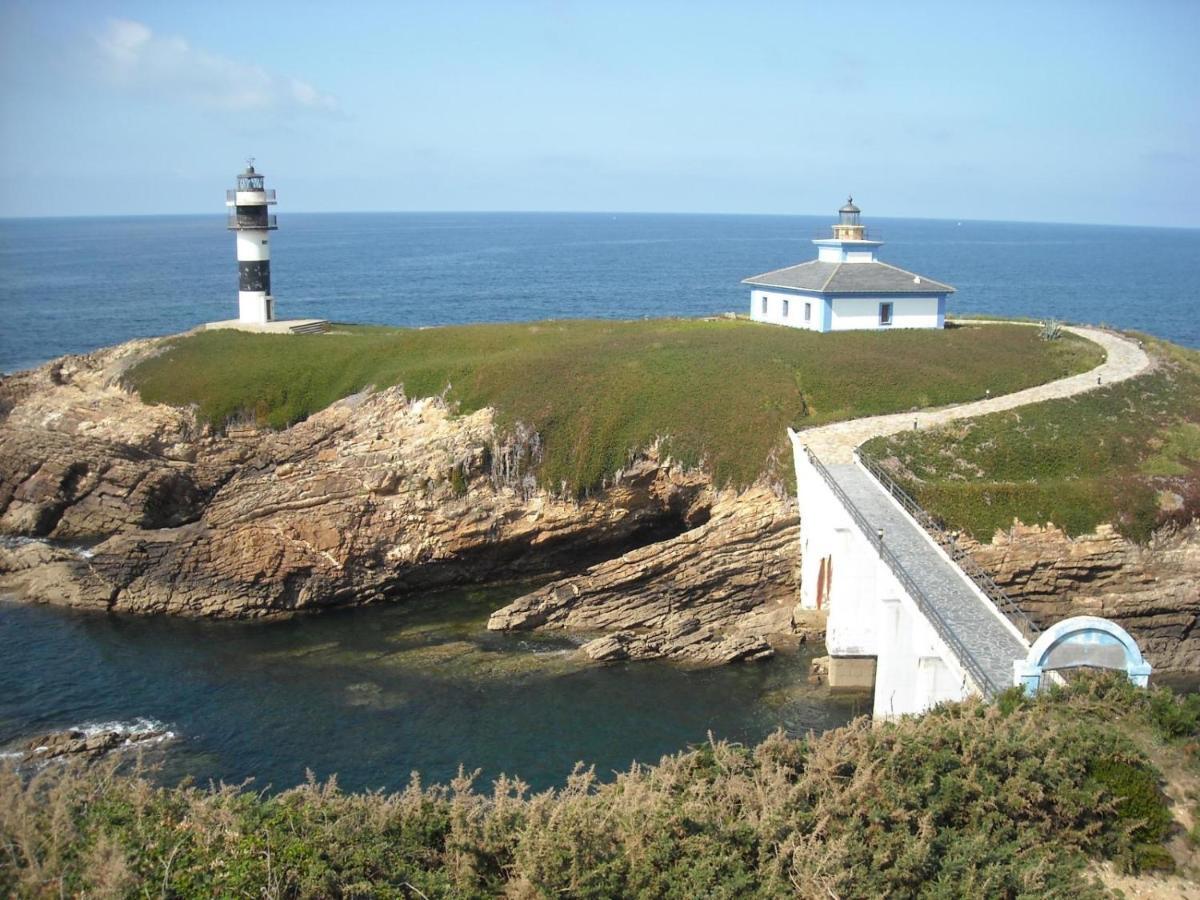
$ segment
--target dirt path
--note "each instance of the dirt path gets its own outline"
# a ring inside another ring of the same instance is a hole
[[[924,430],[958,420],[1011,409],[1048,400],[1074,396],[1137,376],[1150,366],[1150,359],[1137,342],[1112,332],[1086,326],[1063,326],[1065,330],[1098,344],[1107,352],[1105,362],[1090,371],[1009,394],[932,410],[861,418],[799,431],[800,442],[808,447],[826,464],[851,463],[855,449],[867,440],[915,428]]]

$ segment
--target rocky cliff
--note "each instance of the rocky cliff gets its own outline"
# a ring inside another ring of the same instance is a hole
[[[145,405],[120,386],[126,368],[158,347],[155,341],[137,341],[0,379],[0,536],[0,590],[38,601],[105,610],[245,618],[395,598],[443,585],[532,578],[549,582],[494,614],[488,626],[499,629],[568,628],[599,633],[584,651],[597,660],[662,656],[709,663],[754,658],[770,653],[778,638],[820,628],[795,612],[798,524],[794,502],[763,484],[742,492],[717,491],[703,473],[684,471],[650,449],[614,477],[602,492],[580,503],[539,490],[529,471],[539,454],[536,434],[499,434],[491,410],[457,416],[436,398],[412,400],[400,387],[351,396],[283,432],[236,428],[222,435],[199,426],[191,410]],[[1161,534],[1143,548],[1106,529],[1072,540],[1056,529],[1017,527],[972,552],[1042,624],[1085,611],[1113,618],[1134,633],[1157,668],[1200,671],[1200,531],[1195,527]]]
[[[758,657],[772,652],[765,635],[793,634],[798,624],[795,618],[799,527],[794,505],[762,485],[743,493],[725,492],[714,502],[707,522],[678,536],[636,550],[594,566],[582,574],[555,581],[495,612],[487,625],[493,629],[557,628],[614,632],[584,645],[585,653],[600,660],[665,656],[721,662]]]
[[[1093,534],[1070,538],[1059,528],[1016,525],[1007,532],[997,532],[991,545],[962,543],[1038,624],[1044,626],[1074,615],[1094,615],[1112,619],[1129,631],[1157,670],[1200,671],[1200,523],[1184,528],[1171,527],[1156,534],[1147,546],[1132,543],[1107,526],[1102,526]]]
[[[499,435],[490,410],[457,416],[437,399],[411,400],[400,387],[349,397],[286,431],[233,430],[221,436],[199,426],[190,410],[144,405],[119,384],[122,373],[157,344],[144,340],[82,357],[72,357],[0,381],[0,533],[46,540],[7,540],[0,547],[0,588],[33,600],[107,610],[223,617],[253,617],[396,597],[438,585],[577,574],[593,563],[604,564],[580,578],[595,598],[622,599],[604,616],[569,615],[571,626],[645,631],[640,654],[723,660],[767,653],[762,627],[788,631],[787,600],[794,592],[794,560],[787,544],[796,527],[793,505],[764,489],[717,497],[705,475],[680,469],[650,450],[632,462],[597,496],[579,503],[540,491],[527,471],[538,455],[536,434]],[[648,649],[655,630],[691,635]],[[667,607],[666,616],[639,612],[640,605]],[[724,640],[734,634],[739,648],[749,640],[751,649],[735,652]],[[545,605],[538,590],[527,604]],[[577,582],[554,582],[551,593]]]

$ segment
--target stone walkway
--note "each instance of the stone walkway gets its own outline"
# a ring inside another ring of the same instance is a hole
[[[1081,326],[1063,326],[1065,330],[1099,344],[1107,353],[1105,362],[1088,372],[1009,394],[932,410],[861,418],[799,431],[800,442],[807,446],[827,465],[853,462],[853,451],[867,440],[912,429],[915,420],[918,430],[939,426],[955,420],[1008,410],[1033,403],[1078,395],[1102,386],[1126,380],[1144,372],[1150,365],[1150,359],[1136,342],[1112,332]]]
[[[912,598],[921,606],[933,610],[925,613],[931,624],[958,656],[979,690],[987,697],[1013,683],[1013,662],[1026,656],[1028,645],[1005,626],[991,601],[972,584],[960,568],[936,551],[924,531],[902,512],[881,485],[854,461],[854,450],[869,439],[911,429],[915,420],[918,428],[931,428],[956,420],[1017,408],[1029,404],[1076,395],[1137,376],[1149,368],[1150,359],[1136,342],[1111,332],[1093,328],[1069,326],[1066,330],[1098,344],[1107,352],[1105,362],[1088,372],[1006,395],[929,411],[868,417],[806,430],[797,435],[798,441],[810,449],[869,526],[868,540],[882,529],[884,544],[896,565],[916,584],[923,596]]]

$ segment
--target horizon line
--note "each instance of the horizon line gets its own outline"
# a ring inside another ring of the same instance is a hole
[[[576,215],[603,216],[714,216],[780,218],[832,218],[830,213],[791,213],[634,210],[433,209],[424,210],[394,209],[334,210],[288,209],[287,215]],[[892,215],[888,216],[872,216],[872,220],[887,221],[918,221],[993,224],[1063,225],[1082,227],[1136,228],[1191,231],[1200,230],[1200,225],[1176,225],[1111,222],[1083,222],[1035,219],[1003,219]],[[0,215],[0,222],[47,221],[82,219],[108,219],[198,217],[224,218],[226,214],[222,211],[151,212],[129,213],[90,213],[55,215]]]

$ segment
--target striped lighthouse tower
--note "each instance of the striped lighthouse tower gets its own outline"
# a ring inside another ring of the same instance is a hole
[[[226,192],[226,206],[230,208],[227,228],[235,232],[239,277],[239,323],[264,324],[275,320],[274,299],[271,294],[269,232],[277,229],[276,216],[269,213],[269,207],[276,203],[275,190],[264,189],[264,176],[255,170],[252,158],[247,160],[247,168],[237,176],[237,188]]]

